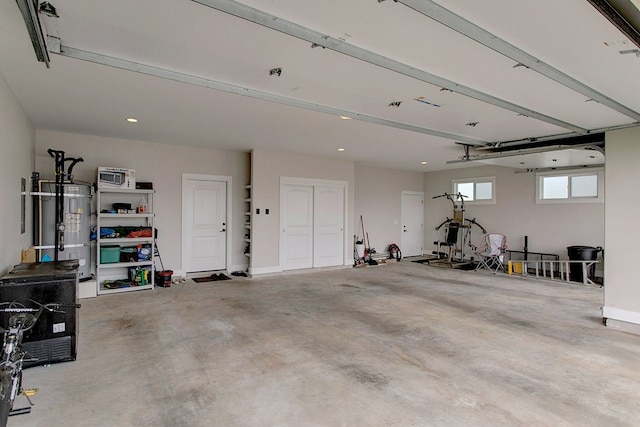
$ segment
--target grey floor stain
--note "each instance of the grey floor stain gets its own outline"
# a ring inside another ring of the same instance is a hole
[[[354,364],[347,364],[339,367],[339,369],[345,373],[349,377],[361,384],[369,385],[379,389],[385,388],[390,383],[387,377],[379,373],[373,372],[371,367]]]

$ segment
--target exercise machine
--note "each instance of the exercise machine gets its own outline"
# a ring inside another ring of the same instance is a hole
[[[470,220],[465,218],[464,198],[468,197],[459,193],[455,194],[445,193],[431,198],[434,199],[444,197],[448,199],[452,204],[453,214],[452,218],[447,217],[444,221],[435,228],[436,232],[445,227],[445,237],[444,241],[435,241],[436,249],[433,254],[437,255],[438,259],[453,267],[454,263],[465,264],[473,261],[473,257],[469,257],[465,251],[472,246],[472,240],[471,238],[473,226],[479,227],[483,234],[487,233],[486,229],[476,221],[476,217]]]

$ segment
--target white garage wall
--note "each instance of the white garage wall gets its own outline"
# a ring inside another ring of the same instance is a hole
[[[20,263],[21,258],[20,250],[31,246],[32,241],[31,212],[31,201],[26,196],[26,231],[22,235],[20,230],[21,178],[25,178],[28,192],[31,172],[34,168],[34,156],[35,136],[34,131],[24,111],[3,77],[0,73],[0,170],[2,174],[0,181],[0,252],[0,274],[4,276],[13,265]]]
[[[253,152],[254,207],[270,208],[270,215],[254,216],[253,255],[252,260],[255,270],[265,272],[278,270],[279,204],[279,176],[342,180],[349,182],[349,237],[359,232],[359,214],[363,215],[372,246],[383,251],[390,242],[400,242],[401,191],[425,191],[425,253],[433,251],[432,241],[444,237],[433,228],[451,214],[451,204],[445,199],[431,200],[432,196],[451,191],[451,179],[496,176],[497,205],[467,206],[467,218],[475,218],[490,231],[503,232],[508,236],[510,249],[522,250],[524,236],[529,235],[529,249],[533,251],[557,253],[566,259],[566,247],[573,245],[604,246],[604,208],[602,204],[535,205],[535,177],[531,174],[515,174],[512,169],[490,166],[422,174],[356,165],[352,162],[319,158],[261,149]],[[233,176],[234,219],[232,263],[240,268],[249,262],[243,254],[244,184],[249,182],[249,159],[247,154],[222,150],[174,146],[138,141],[130,141],[38,130],[36,168],[45,176],[52,174],[53,160],[45,153],[48,148],[64,150],[68,156],[85,158],[85,163],[78,164],[74,171],[77,179],[94,181],[96,166],[114,166],[136,168],[138,179],[152,181],[157,191],[157,225],[160,231],[159,245],[167,268],[180,270],[181,256],[180,182],[182,172]]]
[[[425,241],[429,253],[436,247],[431,244],[436,240],[444,238],[444,226],[438,233],[433,229],[448,217],[452,217],[452,204],[445,198],[432,199],[433,196],[452,192],[452,179],[496,176],[496,205],[478,205],[466,204],[466,218],[470,219],[474,218],[490,232],[504,233],[507,237],[509,249],[516,250],[524,250],[524,235],[529,236],[529,251],[559,254],[562,259],[568,259],[566,247],[575,245],[604,246],[604,204],[591,203],[581,204],[535,204],[535,174],[529,173],[515,174],[514,169],[494,166],[483,166],[449,171],[425,173]],[[473,240],[482,236],[476,233]]]
[[[363,216],[365,230],[369,235],[371,248],[375,248],[377,252],[386,252],[390,243],[396,243],[402,249],[402,191],[408,191],[423,192],[423,173],[403,171],[360,165],[356,165],[355,196],[355,209],[354,216],[355,228],[354,233],[362,238],[362,232],[359,215]]]
[[[253,197],[251,268],[251,274],[263,274],[281,271],[279,262],[280,212],[280,176],[288,177],[343,181],[347,181],[347,204],[348,212],[346,232],[348,236],[353,234],[354,190],[354,162],[335,159],[316,157],[264,149],[254,149],[252,153],[252,175]],[[260,215],[255,214],[256,207],[262,211]],[[264,214],[269,209],[269,215]]]
[[[233,205],[232,230],[233,252],[231,256],[231,270],[245,269],[248,263],[243,253],[244,187],[249,178],[249,153],[215,149],[190,147],[76,134],[38,130],[36,134],[36,168],[41,174],[41,178],[53,178],[54,160],[46,153],[49,148],[65,151],[65,157],[82,157],[85,162],[77,164],[73,171],[76,180],[94,183],[98,166],[118,167],[135,169],[137,181],[152,181],[156,192],[154,199],[155,226],[158,230],[158,243],[164,267],[182,273],[181,258],[181,244],[182,240],[181,223],[181,195],[182,173],[232,176]]]
[[[640,224],[634,216],[640,211],[640,199],[638,195],[638,183],[640,183],[640,170],[637,163],[640,158],[640,128],[634,128],[614,131],[606,133],[606,152],[607,156],[606,171],[606,247],[604,301],[603,316],[608,319],[607,326],[625,327],[612,321],[620,321],[640,325],[640,283],[635,265],[639,250],[638,236],[640,236]],[[640,333],[640,327],[636,327],[633,332]]]

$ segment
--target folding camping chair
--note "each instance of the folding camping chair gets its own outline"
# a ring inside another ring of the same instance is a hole
[[[485,268],[491,271],[495,274],[499,269],[505,270],[503,260],[506,253],[507,245],[507,240],[505,235],[497,233],[490,233],[485,236],[485,245],[477,247],[472,245],[475,254],[478,255],[479,259],[476,269]]]

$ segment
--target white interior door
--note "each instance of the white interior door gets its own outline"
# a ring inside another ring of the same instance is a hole
[[[423,255],[423,247],[424,233],[423,229],[424,215],[424,196],[422,192],[415,192],[403,191],[402,196],[402,222],[403,226],[402,233],[402,240],[400,247],[403,256],[419,256]]]
[[[281,263],[284,270],[311,268],[313,264],[313,197],[314,193],[313,186],[303,185],[284,185],[282,189],[282,228],[283,237],[281,241]]]
[[[334,187],[314,186],[314,232],[313,236],[314,248],[313,252],[314,256],[313,267],[320,267],[342,265],[344,261],[344,188],[340,187]]]
[[[223,181],[216,181],[204,179],[183,179],[183,219],[184,223],[183,250],[183,267],[186,272],[192,272],[216,270],[221,270],[226,268],[227,205],[227,183]]]

